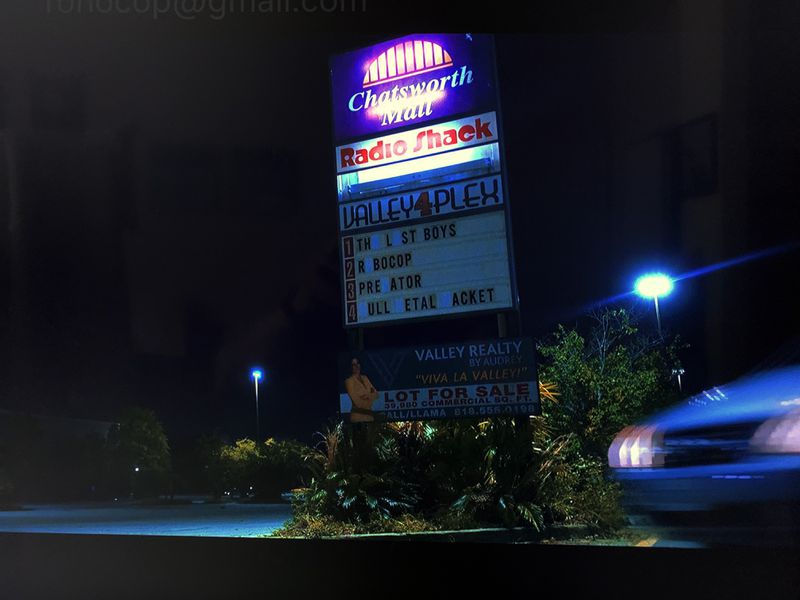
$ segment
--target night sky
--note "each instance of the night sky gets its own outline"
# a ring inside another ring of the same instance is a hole
[[[0,11],[0,239],[2,243],[0,408],[108,420],[130,403],[155,408],[175,439],[211,430],[230,438],[254,433],[250,366],[264,366],[269,380],[262,394],[262,433],[308,440],[337,410],[337,355],[348,343],[341,321],[328,59],[333,54],[415,31],[495,31],[522,334],[539,337],[578,319],[589,304],[626,292],[641,269],[662,267],[679,274],[797,240],[800,150],[800,10],[794,2],[617,3],[613,11],[580,12],[572,3],[474,17],[422,2],[369,2],[363,14],[289,14],[208,16],[77,14],[78,2],[4,2]],[[662,305],[665,327],[693,345],[686,355],[686,385],[693,391],[741,375],[799,334],[795,284],[799,263],[796,249],[682,282],[676,294]],[[366,347],[493,337],[497,332],[493,316],[371,329],[365,333]],[[625,300],[653,328],[649,305]]]

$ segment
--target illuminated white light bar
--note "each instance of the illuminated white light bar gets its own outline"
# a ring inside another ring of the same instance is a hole
[[[365,170],[357,173],[359,181],[363,183],[402,176],[421,171],[427,171],[470,162],[490,157],[493,145],[474,148],[468,148],[431,156],[383,166]]]
[[[461,179],[500,173],[500,157],[498,143],[492,143],[487,145],[457,150],[444,154],[412,160],[405,163],[399,163],[338,175],[338,193],[340,202],[418,188],[424,185],[434,185]]]
[[[340,201],[378,193],[382,193],[387,189],[409,189],[419,185],[421,181],[432,182],[465,178],[499,171],[499,149],[497,143],[477,147],[457,150],[447,153],[374,168],[362,171],[347,173],[338,176],[338,182]]]

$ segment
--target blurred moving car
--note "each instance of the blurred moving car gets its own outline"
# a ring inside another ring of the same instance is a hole
[[[703,524],[775,526],[800,531],[800,364],[761,372],[703,392],[620,432],[608,449],[608,459],[614,477],[622,486],[624,507],[629,515],[647,515],[657,524],[697,524],[699,515]]]

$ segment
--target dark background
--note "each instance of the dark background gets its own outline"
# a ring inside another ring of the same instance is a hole
[[[657,266],[678,274],[797,240],[799,219],[800,110],[800,5],[794,2],[684,2],[554,3],[473,9],[419,2],[369,2],[363,13],[230,15],[225,18],[66,13],[73,4],[30,0],[0,4],[0,391],[0,409],[110,421],[128,403],[155,408],[174,438],[211,430],[232,438],[254,432],[251,366],[264,366],[268,380],[261,397],[262,433],[308,440],[337,409],[337,353],[348,345],[341,321],[333,163],[327,66],[329,55],[414,31],[495,31],[523,334],[538,337],[577,320],[589,304],[626,292],[639,271]],[[799,255],[795,249],[684,281],[662,305],[664,327],[692,344],[684,356],[688,391],[720,383],[749,370],[796,336],[800,328],[795,291]],[[478,338],[497,335],[494,317],[370,329],[364,338],[368,347]],[[655,327],[652,306],[628,298],[623,304],[643,313],[643,327]]]

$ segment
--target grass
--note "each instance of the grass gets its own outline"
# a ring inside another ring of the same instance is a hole
[[[652,538],[652,533],[634,529],[625,528],[613,533],[594,534],[590,533],[585,535],[566,536],[557,538],[554,537],[542,539],[542,544],[564,545],[616,546],[630,547],[649,540]]]
[[[442,529],[439,525],[430,521],[409,515],[404,515],[395,519],[379,519],[362,523],[342,522],[329,517],[295,517],[285,526],[274,531],[265,537],[302,538],[318,539],[323,538],[331,538],[355,535],[377,533],[412,533],[438,531]]]
[[[395,519],[376,519],[365,523],[343,522],[327,516],[311,517],[305,516],[295,517],[283,527],[263,536],[265,537],[314,539],[335,538],[373,534],[403,534],[449,532],[477,533],[481,531],[487,532],[501,529],[497,525],[483,524],[465,519],[457,519],[451,515],[448,519],[425,519],[410,515],[404,515]],[[600,533],[587,526],[556,524],[548,527],[534,538],[541,539],[541,543],[552,544],[627,546],[633,546],[649,537],[647,533],[632,529],[621,529],[617,531]],[[504,536],[500,535],[497,540],[506,540]]]

